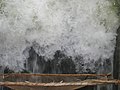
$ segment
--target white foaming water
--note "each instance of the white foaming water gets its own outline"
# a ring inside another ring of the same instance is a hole
[[[64,52],[67,56],[72,56],[73,58],[80,55],[84,58],[84,62],[90,62],[91,60],[106,59],[111,58],[113,55],[114,50],[116,33],[115,33],[118,26],[118,19],[114,11],[111,9],[112,5],[108,0],[1,0],[0,3],[1,5],[0,10],[1,8],[0,21],[0,62],[2,66],[8,66],[13,69],[18,70],[25,67],[24,66],[24,61],[28,56],[23,55],[23,51],[28,47],[31,46],[34,42],[38,43],[41,48],[35,47],[34,48],[38,54],[44,56],[47,58],[52,58],[56,50],[60,50]]]

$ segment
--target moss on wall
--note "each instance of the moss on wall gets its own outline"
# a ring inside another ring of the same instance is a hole
[[[115,12],[120,20],[120,1],[118,0],[110,0],[112,3],[111,10],[115,11]]]

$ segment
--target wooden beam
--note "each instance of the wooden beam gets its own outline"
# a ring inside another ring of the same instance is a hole
[[[18,77],[27,76],[27,77],[34,76],[39,76],[37,77],[42,76],[48,76],[52,77],[56,76],[61,77],[86,77],[84,76],[92,77],[96,77],[99,76],[104,77],[108,76],[107,77],[112,75],[110,74],[19,74],[15,73],[13,74],[0,74],[0,77],[10,77],[14,76]]]
[[[76,82],[71,82],[67,83],[69,82],[64,83],[66,82],[60,83],[53,83],[55,82],[47,83],[39,83],[25,82],[0,82],[0,86],[22,86],[37,87],[55,87],[70,86],[92,86],[96,85],[109,84],[120,84],[120,80],[84,80],[86,81]]]

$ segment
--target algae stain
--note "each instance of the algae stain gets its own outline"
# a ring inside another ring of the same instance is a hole
[[[111,2],[112,4],[110,8],[113,12],[114,11],[119,19],[120,22],[120,1],[116,0],[112,0]]]
[[[107,32],[111,31],[110,26],[117,27],[118,26],[118,22],[120,22],[120,1],[114,0],[105,0],[107,1],[100,3],[102,2],[98,2],[96,3],[97,5],[97,9],[96,7],[95,15],[97,22],[100,22],[98,23],[100,26],[104,26],[106,30],[106,32]],[[116,26],[113,26],[114,25]]]

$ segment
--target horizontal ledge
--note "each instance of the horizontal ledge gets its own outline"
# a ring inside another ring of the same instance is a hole
[[[120,80],[84,80],[86,81],[76,82],[68,82],[64,83],[66,82],[60,83],[62,82],[58,83],[53,82],[49,83],[36,83],[25,81],[27,82],[0,82],[0,86],[22,86],[37,87],[55,87],[70,86],[91,86],[95,85],[110,84],[120,84]]]
[[[0,74],[0,77],[10,77],[14,76],[18,77],[27,76],[57,76],[61,77],[59,76],[64,77],[81,77],[85,76],[94,77],[99,76],[103,77],[107,76],[111,76],[111,74],[28,74],[24,73],[23,75],[23,73],[19,74],[16,73],[12,74]]]

